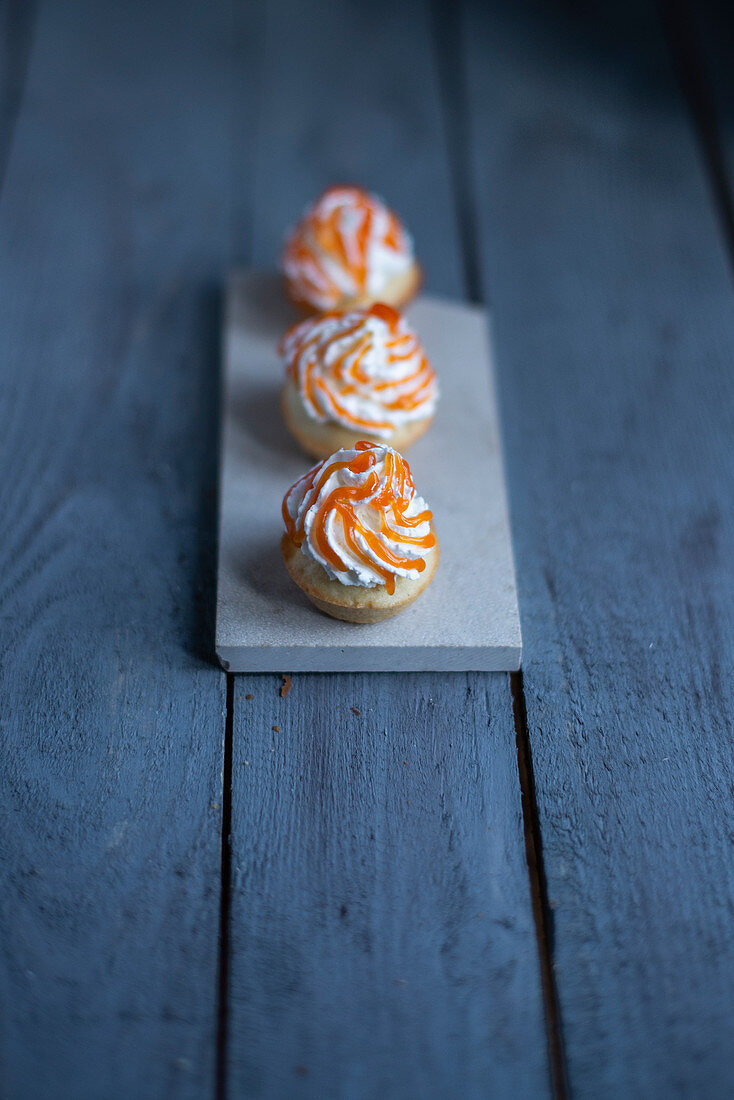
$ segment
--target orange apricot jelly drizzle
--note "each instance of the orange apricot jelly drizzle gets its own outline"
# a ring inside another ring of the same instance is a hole
[[[326,536],[326,522],[331,512],[336,512],[341,522],[346,544],[353,555],[383,578],[388,594],[393,595],[395,588],[395,568],[411,568],[423,572],[426,564],[424,559],[410,559],[399,556],[383,543],[379,537],[359,520],[356,507],[374,493],[379,483],[378,473],[373,469],[361,486],[342,486],[332,490],[320,506],[311,529],[319,553],[336,571],[346,571],[347,567],[329,546]],[[433,518],[428,509],[413,517],[404,516],[415,490],[407,463],[399,454],[388,450],[385,459],[385,475],[382,490],[368,503],[378,511],[381,535],[428,550],[436,544],[434,533],[419,537],[395,531],[393,525],[405,528],[414,528]],[[364,440],[354,445],[359,454],[351,460],[333,462],[326,460],[304,476],[304,495],[310,492],[316,500],[327,480],[339,469],[347,468],[357,474],[366,474],[376,464],[375,445]],[[301,547],[305,537],[303,522],[296,526],[286,507],[290,489],[284,498],[282,512],[287,533],[296,546]],[[356,532],[360,534],[378,561],[367,556],[356,537]]]
[[[372,349],[372,341],[369,331],[362,331],[364,319],[369,316],[376,317],[388,325],[392,339],[386,342],[389,363],[395,363],[418,355],[418,367],[410,376],[373,383],[374,392],[388,391],[393,387],[413,382],[413,386],[393,401],[383,403],[386,410],[408,411],[414,409],[424,400],[426,388],[433,378],[433,370],[413,333],[398,334],[397,330],[401,317],[398,311],[384,303],[375,303],[368,309],[357,311],[358,317],[348,328],[336,331],[333,340],[342,340],[353,335],[356,341],[349,345],[328,368],[329,386],[319,377],[313,377],[318,361],[308,358],[308,353],[319,341],[319,334],[323,322],[345,316],[337,311],[330,311],[307,322],[301,322],[286,333],[280,344],[281,354],[291,334],[299,332],[300,339],[295,345],[292,358],[288,366],[288,374],[297,385],[305,359],[303,383],[306,397],[313,407],[317,407],[316,390],[324,392],[342,422],[357,428],[390,431],[394,425],[390,422],[371,421],[354,416],[339,400],[332,386],[345,395],[354,392],[358,385],[370,385],[370,380],[361,368],[362,359]],[[323,366],[325,351],[318,356],[319,365]],[[349,367],[346,361],[356,352],[356,357]]]
[[[314,253],[307,238],[309,234],[322,250],[337,259],[342,268],[350,273],[357,290],[365,291],[367,282],[367,261],[369,242],[373,232],[375,206],[371,197],[359,188],[338,186],[327,190],[311,212],[305,216],[289,247],[292,258],[302,264],[316,264],[328,294],[336,301],[342,297],[343,292]],[[350,248],[346,244],[340,224],[342,208],[345,204],[361,212],[363,216]],[[387,210],[387,225],[383,235],[383,245],[397,251],[400,240],[400,223],[394,212]],[[344,192],[344,200],[327,214],[321,213],[321,203],[334,192]],[[304,282],[310,286],[313,281],[304,275]]]

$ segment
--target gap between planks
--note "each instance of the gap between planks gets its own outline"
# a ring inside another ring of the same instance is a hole
[[[545,1010],[550,1075],[553,1093],[556,1100],[565,1100],[568,1092],[559,1002],[553,966],[552,920],[542,855],[542,841],[537,807],[530,740],[528,730],[522,671],[509,674],[515,730],[525,848]]]
[[[11,3],[7,5],[0,26],[1,69],[0,74],[0,195],[2,191],[16,123],[23,97],[36,20],[36,0],[26,3]]]
[[[489,298],[483,291],[478,246],[476,195],[471,181],[467,94],[463,70],[459,60],[461,53],[462,4],[447,4],[441,0],[428,0],[434,56],[436,65],[449,170],[455,208],[459,250],[463,267],[464,289],[467,299],[474,304],[489,305]]]
[[[472,182],[468,121],[468,97],[461,59],[463,6],[447,5],[438,0],[428,0],[440,92],[464,277],[464,289],[469,300],[478,304],[489,304],[488,295],[483,291],[477,241],[478,235],[477,199]],[[542,846],[536,799],[522,675],[521,671],[510,674],[526,857],[543,995],[551,1086],[555,1100],[565,1100],[568,1090],[558,995],[553,966],[552,922],[542,857]]]
[[[233,749],[234,674],[226,673],[226,710],[222,786],[222,808],[220,913],[218,976],[215,1093],[216,1100],[226,1100],[227,1094],[228,1044],[229,1032],[228,1027],[229,991],[231,876],[232,763]]]
[[[713,195],[715,209],[720,221],[730,266],[734,274],[734,208],[715,103],[710,83],[707,78],[702,46],[690,5],[686,0],[660,0],[659,8],[665,37],[672,57],[674,69],[692,120],[694,134],[700,148],[706,176]]]

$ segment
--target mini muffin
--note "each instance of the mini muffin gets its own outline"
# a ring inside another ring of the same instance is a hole
[[[407,462],[399,453],[387,446],[359,440],[354,448],[339,450],[307,473],[286,492],[282,510],[285,530],[281,546],[288,573],[316,607],[335,618],[357,623],[375,623],[399,613],[419,596],[432,581],[441,554],[432,525],[432,513],[416,492]]]
[[[322,459],[340,448],[353,447],[359,439],[385,443],[397,450],[405,450],[427,430],[433,418],[438,397],[436,376],[415,333],[400,314],[388,305],[376,304],[368,308],[341,313],[332,312],[309,319],[293,327],[281,340],[280,351],[286,364],[286,381],[281,400],[282,413],[289,429],[307,453]]]
[[[346,310],[380,301],[400,308],[414,296],[421,282],[421,271],[415,259],[412,240],[395,213],[386,207],[380,198],[354,186],[336,186],[328,189],[303,215],[287,239],[282,259],[287,293],[296,304],[310,311]]]

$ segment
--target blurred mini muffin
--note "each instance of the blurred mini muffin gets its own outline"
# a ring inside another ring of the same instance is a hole
[[[295,303],[311,311],[345,310],[379,301],[401,308],[414,296],[421,282],[421,271],[415,259],[412,240],[395,213],[377,197],[355,186],[330,187],[305,212],[287,239],[282,259],[282,265],[288,294]]]
[[[359,440],[354,448],[339,450],[306,473],[285,494],[282,511],[285,528],[281,549],[289,575],[317,608],[336,618],[357,623],[376,623],[397,614],[414,601],[431,583],[441,554],[427,503],[417,494],[406,459],[389,447]]]
[[[438,398],[438,382],[417,335],[395,309],[380,302],[368,308],[323,314],[298,323],[285,334],[279,347],[287,370],[281,404],[283,416],[290,431],[308,453],[321,459],[344,447],[352,447],[359,439],[386,443],[397,450],[405,450],[427,430],[433,418]]]

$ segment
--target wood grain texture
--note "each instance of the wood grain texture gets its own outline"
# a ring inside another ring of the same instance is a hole
[[[230,1018],[232,1095],[281,1096],[296,1090],[308,1096],[539,1096],[548,1093],[534,938],[530,913],[507,678],[498,674],[299,674],[285,700],[279,696],[280,676],[236,678],[233,769],[232,1000]]]
[[[227,208],[220,181],[230,144],[228,15],[226,5],[47,3],[40,10],[0,208],[0,388],[0,563],[0,676],[1,786],[0,997],[3,1003],[0,1090],[5,1098],[205,1096],[214,1080],[224,678],[210,663],[215,498],[218,304],[214,290],[228,264]]]
[[[734,419],[731,396],[734,326],[731,279],[702,164],[654,15],[639,6],[626,23],[548,24],[536,10],[471,5],[464,30],[484,270],[493,300],[524,638],[524,680],[547,877],[554,920],[556,970],[572,1092],[580,1096],[729,1096],[734,1086],[730,996],[734,981],[731,734],[734,700],[729,676],[734,639],[731,560],[734,550]]]
[[[231,936],[230,1085],[232,1095],[386,1096],[543,1096],[548,1088],[539,976],[525,862],[511,699],[506,675],[294,676],[291,694],[281,701],[278,677],[237,678],[234,715]],[[253,215],[252,262],[272,266],[286,228],[321,187],[341,178],[374,188],[401,212],[416,239],[429,291],[461,296],[464,288],[428,14],[420,4],[342,4],[325,10],[287,1],[268,4],[262,55]]]

